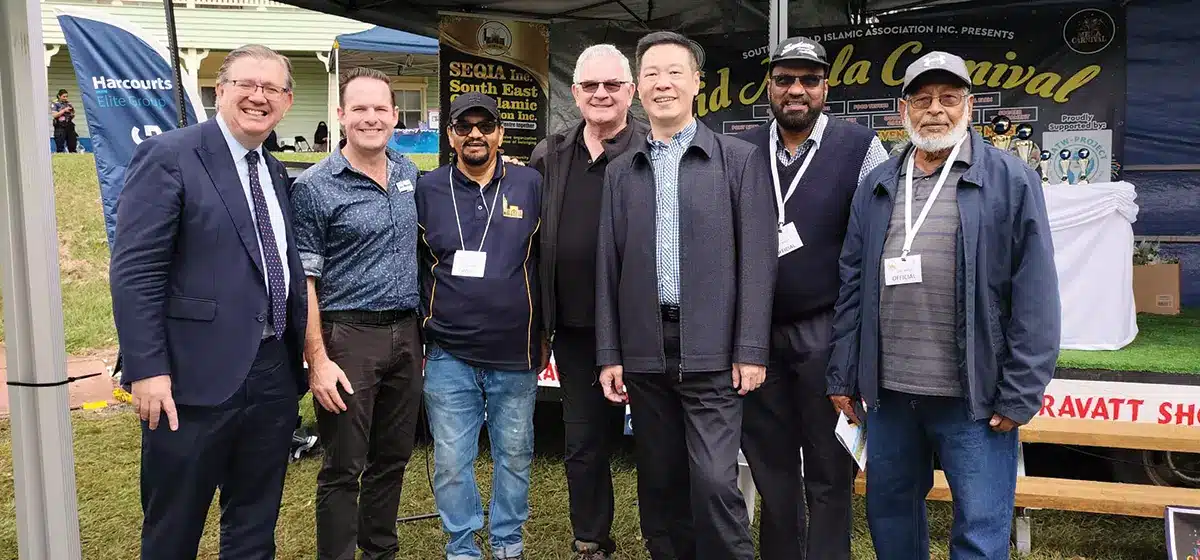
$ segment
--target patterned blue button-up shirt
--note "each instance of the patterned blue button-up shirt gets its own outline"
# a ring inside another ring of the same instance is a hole
[[[295,234],[298,252],[306,275],[318,278],[318,304],[322,311],[376,311],[417,309],[420,302],[417,279],[417,216],[414,193],[418,172],[417,166],[405,156],[389,149],[387,153],[389,161],[386,191],[365,174],[353,168],[339,150],[302,173],[293,186],[291,197],[295,216]]]
[[[672,136],[670,144],[653,139],[652,133],[647,137],[651,148],[651,159],[656,185],[657,271],[658,275],[659,297],[661,304],[678,306],[681,300],[680,292],[679,193],[679,170],[682,158],[694,138],[697,126],[694,119],[685,128]]]

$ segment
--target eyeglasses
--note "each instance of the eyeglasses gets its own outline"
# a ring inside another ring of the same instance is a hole
[[[591,93],[596,92],[599,86],[603,85],[605,89],[608,93],[616,93],[625,85],[631,83],[627,81],[621,81],[614,80],[610,81],[605,81],[601,82],[597,81],[585,81],[578,84],[584,92]]]
[[[960,93],[945,93],[937,96],[939,103],[942,107],[955,107],[962,103],[966,96]],[[921,95],[914,97],[908,98],[908,103],[913,107],[919,110],[929,109],[935,96],[929,95]]]
[[[798,80],[805,88],[811,88],[816,87],[822,83],[825,78],[819,75],[811,74],[799,75],[801,76],[782,74],[771,76],[771,78],[776,87],[789,88]]]
[[[468,136],[474,128],[478,128],[482,135],[488,135],[496,131],[498,125],[496,121],[489,120],[476,123],[461,122],[457,122],[452,125],[452,130],[459,136]]]
[[[234,88],[238,92],[244,95],[253,95],[258,89],[262,89],[264,97],[273,100],[278,100],[291,89],[268,84],[260,84],[250,80],[230,80],[229,82]]]

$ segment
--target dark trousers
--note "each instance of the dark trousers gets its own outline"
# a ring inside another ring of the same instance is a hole
[[[664,322],[664,349],[666,353],[666,372],[630,372],[623,375],[630,401],[638,471],[638,498],[642,533],[652,560],[752,560],[755,556],[744,498],[737,487],[738,457],[742,419],[742,399],[733,387],[731,371],[678,373],[680,344],[678,323]]]
[[[77,150],[77,143],[78,137],[74,124],[67,126],[54,126],[54,136],[56,147],[56,152],[62,153],[68,151],[74,154]]]
[[[772,329],[771,360],[764,385],[746,396],[741,445],[762,501],[760,524],[760,553],[763,560],[850,560],[851,507],[854,461],[833,435],[838,414],[826,396],[825,378],[832,331],[832,311],[794,324],[774,325]]]
[[[610,534],[614,516],[614,499],[610,460],[616,439],[622,437],[624,411],[622,406],[615,406],[606,399],[598,382],[594,329],[560,327],[556,330],[553,350],[563,395],[562,405],[565,428],[565,464],[570,502],[570,515],[575,540],[598,544],[605,550],[614,551],[615,544]]]
[[[316,498],[316,531],[317,555],[320,560],[354,560],[357,546],[367,560],[394,559],[399,551],[396,522],[405,469],[412,453],[423,384],[422,369],[423,354],[417,317],[411,315],[391,324],[367,324],[363,321],[322,320],[322,333],[328,356],[344,371],[354,391],[352,396],[339,386],[339,392],[348,409],[336,414],[326,410],[314,400],[319,435],[324,451],[323,463],[318,475]]]
[[[276,552],[274,536],[281,500],[292,433],[298,411],[297,389],[284,342],[273,338],[262,345],[244,384],[226,402],[214,407],[177,405],[179,430],[171,431],[163,419],[155,431],[142,421],[141,493],[144,516],[141,547],[143,560],[175,560],[195,558],[215,489],[220,488],[220,559],[225,560],[270,560]]]

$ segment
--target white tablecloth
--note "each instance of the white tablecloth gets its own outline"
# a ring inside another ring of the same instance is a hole
[[[1054,246],[1062,310],[1062,349],[1115,350],[1129,344],[1137,335],[1136,311],[1132,285],[1132,257],[1134,245],[1132,223],[1136,221],[1138,211],[1134,186],[1126,181],[1083,185],[1049,185],[1044,191]]]

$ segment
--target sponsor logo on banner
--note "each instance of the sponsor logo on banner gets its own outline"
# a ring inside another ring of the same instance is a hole
[[[55,12],[69,50],[80,94],[89,125],[109,245],[115,233],[116,202],[124,185],[125,172],[137,147],[148,138],[175,128],[178,122],[177,99],[178,91],[167,50],[150,35],[134,24],[97,10],[73,6],[56,6]],[[185,113],[189,124],[207,119],[201,102],[195,91],[185,91]]]

